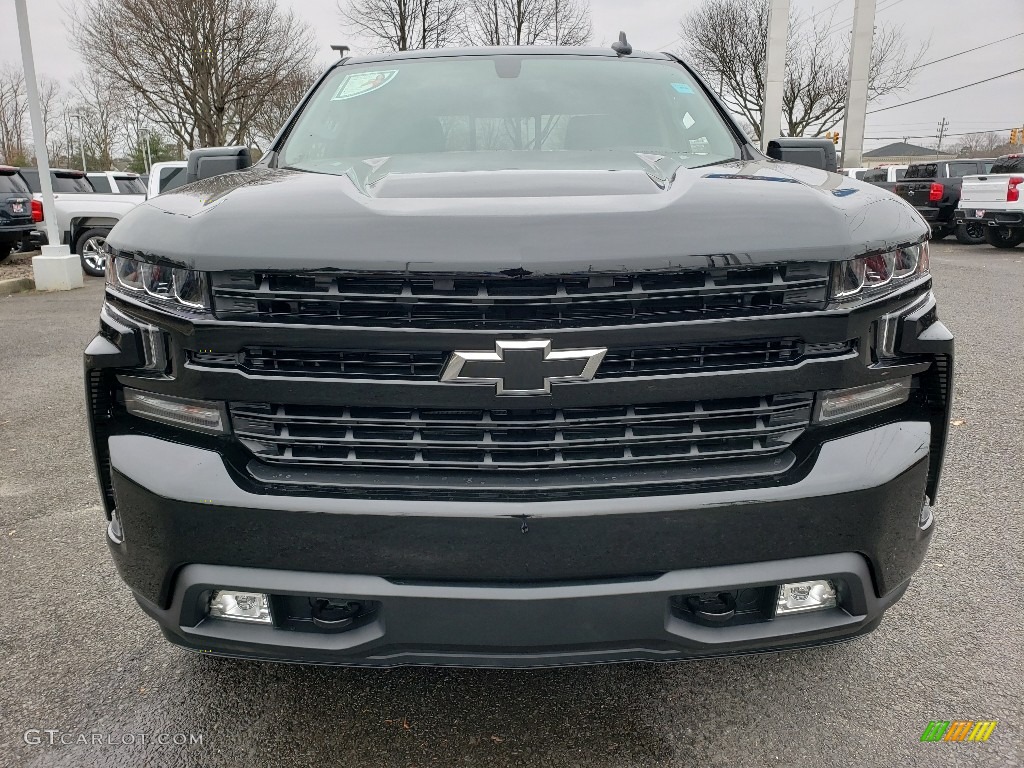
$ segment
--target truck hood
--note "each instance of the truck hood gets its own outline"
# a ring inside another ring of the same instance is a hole
[[[201,181],[149,200],[127,213],[106,241],[114,250],[203,270],[264,269],[295,271],[314,269],[495,272],[518,268],[532,272],[623,271],[703,267],[713,255],[734,264],[846,259],[923,239],[929,229],[913,208],[885,190],[833,173],[771,161],[738,161],[696,168],[684,168],[681,159],[636,153],[567,153],[556,162],[519,152],[514,162],[500,156],[492,159],[493,166],[481,169],[478,160],[447,156],[410,156],[363,161],[330,173],[258,167]]]

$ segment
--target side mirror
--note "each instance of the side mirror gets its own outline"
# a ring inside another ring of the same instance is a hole
[[[831,172],[837,172],[838,168],[836,148],[832,140],[828,139],[806,138],[779,138],[768,142],[767,155],[773,159],[820,169]]]
[[[244,169],[253,165],[248,147],[236,146],[232,147],[210,147],[192,150],[188,154],[185,184],[227,173]]]

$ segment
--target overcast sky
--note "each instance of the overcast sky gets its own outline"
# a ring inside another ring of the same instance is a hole
[[[923,102],[891,109],[868,117],[866,148],[872,148],[910,136],[934,136],[937,122],[945,116],[949,121],[948,134],[1024,126],[1024,72],[1014,75]],[[931,45],[926,62],[1024,31],[1024,0],[878,0],[877,23],[900,24],[913,45],[930,38]],[[621,30],[626,30],[634,47],[646,50],[676,49],[682,16],[699,4],[699,0],[590,0],[596,44],[610,44]],[[872,105],[871,109],[905,102],[1023,67],[1024,36],[921,69],[910,90]],[[81,68],[81,63],[69,46],[62,8],[71,7],[75,0],[28,0],[37,72],[67,81]],[[312,25],[325,63],[333,60],[330,43],[347,43],[358,53],[360,43],[342,30],[335,0],[278,0]],[[792,5],[807,14],[823,12],[819,20],[833,13],[836,33],[848,33],[855,0],[792,0]],[[20,61],[13,0],[0,0],[0,62]],[[910,139],[911,143],[927,143],[928,138]]]

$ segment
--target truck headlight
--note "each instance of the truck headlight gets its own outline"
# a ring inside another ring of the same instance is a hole
[[[108,286],[115,290],[152,303],[176,305],[195,311],[207,311],[209,307],[209,295],[205,273],[160,263],[144,262],[122,256],[108,256],[108,264],[113,265],[106,272]]]
[[[906,246],[887,252],[841,262],[834,265],[832,275],[831,299],[848,299],[861,296],[888,292],[896,289],[911,278],[929,273],[929,253],[927,241],[918,244]]]

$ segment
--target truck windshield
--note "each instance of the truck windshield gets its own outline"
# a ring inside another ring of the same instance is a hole
[[[686,69],[668,60],[602,58],[589,55],[510,55],[407,59],[336,67],[322,83],[297,120],[281,150],[279,165],[327,173],[345,174],[354,162],[398,155],[432,155],[440,168],[453,161],[452,153],[462,153],[458,168],[493,167],[497,157],[514,158],[516,152],[533,153],[538,162],[565,163],[568,152],[626,152],[676,156],[683,165],[693,167],[737,158],[739,147],[724,120]]]

